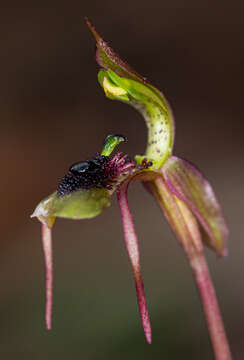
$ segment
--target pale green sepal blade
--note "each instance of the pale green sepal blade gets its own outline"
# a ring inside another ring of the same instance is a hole
[[[95,217],[101,213],[104,208],[110,206],[110,195],[108,189],[102,189],[96,188],[88,190],[84,189],[62,196],[57,196],[57,192],[53,193],[48,197],[40,202],[31,217],[37,217],[43,223],[51,227],[55,217],[59,217],[71,219],[87,219]]]
[[[104,69],[99,73],[98,78],[99,82],[104,90],[106,95],[109,99],[122,101],[130,104],[140,112],[145,119],[148,129],[148,139],[147,148],[144,155],[136,156],[136,162],[140,164],[146,158],[152,162],[151,170],[159,170],[163,165],[170,155],[171,157],[174,140],[174,121],[172,111],[164,95],[144,78],[140,75],[127,63],[121,59],[102,37],[90,21],[86,18],[87,25],[96,39],[97,46],[96,59],[99,65]]]
[[[130,79],[122,78],[110,70],[101,70],[98,76],[99,82],[102,86],[107,97],[113,100],[118,100],[130,104],[141,113],[145,120],[148,130],[148,139],[146,151],[144,155],[136,156],[135,161],[140,164],[146,158],[152,162],[151,170],[156,170],[161,168],[172,152],[174,133],[174,128],[169,109],[159,96],[153,92],[151,88],[147,85]]]

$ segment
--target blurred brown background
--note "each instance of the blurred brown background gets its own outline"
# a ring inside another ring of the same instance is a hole
[[[111,208],[95,219],[81,222],[58,220],[54,229],[55,278],[53,331],[49,333],[44,328],[44,269],[39,223],[29,217],[37,203],[56,188],[57,183],[71,163],[91,156],[100,149],[106,134],[123,133],[130,141],[120,149],[132,155],[143,152],[146,140],[146,129],[140,116],[130,107],[106,99],[96,79],[98,69],[94,57],[94,41],[83,20],[84,16],[88,16],[114,48],[140,73],[163,91],[173,108],[177,125],[175,153],[192,161],[207,175],[214,187],[221,203],[230,228],[229,257],[220,261],[207,249],[208,259],[235,359],[243,359],[244,355],[243,218],[243,154],[243,70],[244,50],[243,1],[219,1],[135,0],[130,2],[98,1],[24,1],[1,2],[0,21],[1,54],[0,59],[1,179],[0,308],[0,352],[3,359],[64,359],[68,357],[87,360],[114,359],[213,359],[205,322],[190,270],[182,251],[153,201],[145,192],[139,183],[131,186],[130,200],[140,241],[144,278],[152,322],[153,342],[152,346],[146,345],[138,314],[134,286],[124,245],[118,207],[115,200]]]

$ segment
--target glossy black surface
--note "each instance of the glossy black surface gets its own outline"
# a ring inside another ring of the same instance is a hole
[[[108,173],[106,170],[106,165],[109,161],[109,157],[100,155],[96,155],[90,160],[83,161],[75,163],[69,168],[69,173],[64,176],[60,182],[58,186],[57,192],[59,196],[66,195],[78,190],[83,189],[90,189],[96,187],[105,187],[106,185],[105,181],[108,177]]]

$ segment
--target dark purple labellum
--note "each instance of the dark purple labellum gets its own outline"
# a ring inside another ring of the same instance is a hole
[[[78,190],[83,189],[91,189],[95,187],[106,187],[106,180],[108,179],[109,175],[106,170],[106,166],[110,159],[108,156],[96,155],[90,160],[75,163],[69,168],[69,172],[63,177],[58,186],[57,192],[58,196],[66,195]]]

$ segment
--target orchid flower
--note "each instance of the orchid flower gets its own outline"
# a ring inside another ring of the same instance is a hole
[[[37,217],[42,224],[42,237],[46,268],[46,327],[51,330],[52,294],[52,253],[51,230],[56,217],[76,219],[92,218],[100,214],[104,209],[110,205],[110,197],[116,192],[121,213],[124,236],[127,249],[133,272],[140,314],[147,342],[151,344],[152,338],[150,321],[147,307],[141,270],[138,241],[127,197],[128,186],[133,181],[138,180],[142,181],[145,188],[157,202],[189,260],[200,295],[216,359],[221,360],[231,360],[231,355],[216,297],[204,254],[204,245],[211,248],[220,257],[227,255],[227,244],[228,230],[222,212],[211,185],[196,167],[190,162],[172,154],[173,150],[175,130],[172,112],[163,94],[122,60],[104,40],[87,18],[86,23],[96,39],[96,59],[101,68],[98,75],[98,80],[108,98],[114,100],[118,100],[131,105],[143,115],[148,131],[148,139],[145,154],[135,156],[135,160],[131,160],[128,156],[119,152],[112,156],[112,152],[119,143],[126,139],[120,135],[108,135],[101,151],[88,160],[73,164],[58,185],[57,191],[42,201],[35,210],[32,217]]]

